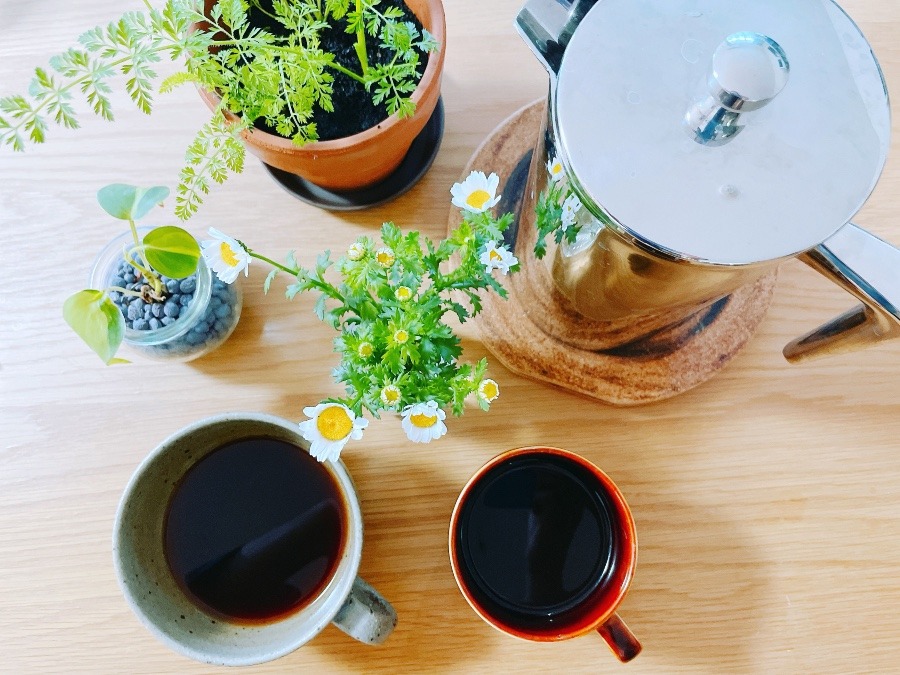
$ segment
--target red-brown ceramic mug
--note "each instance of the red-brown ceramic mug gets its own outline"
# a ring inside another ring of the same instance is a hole
[[[455,579],[464,597],[479,616],[496,629],[519,638],[538,641],[559,641],[598,631],[620,661],[628,662],[640,652],[641,645],[616,612],[630,585],[636,564],[637,543],[633,519],[624,498],[609,477],[590,462],[573,453],[550,447],[528,447],[506,451],[486,463],[465,485],[452,512],[449,535],[450,558]]]

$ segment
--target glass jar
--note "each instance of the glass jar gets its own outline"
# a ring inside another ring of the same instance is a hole
[[[232,333],[239,320],[243,299],[240,278],[232,284],[225,284],[214,275],[201,256],[195,274],[196,282],[187,306],[178,306],[177,315],[167,325],[146,329],[125,328],[124,343],[144,356],[156,360],[190,361],[206,354],[222,344]],[[90,278],[90,289],[104,290],[116,284],[124,251],[134,243],[131,231],[122,234],[109,243],[100,253],[93,267]],[[153,228],[137,228],[141,237]]]

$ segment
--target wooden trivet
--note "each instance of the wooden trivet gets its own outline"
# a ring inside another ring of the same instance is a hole
[[[483,311],[473,319],[486,346],[510,371],[544,381],[617,405],[635,405],[670,398],[706,381],[731,360],[749,340],[764,317],[772,298],[776,276],[775,271],[667,327],[617,342],[625,326],[595,322],[576,313],[534,265],[524,259],[523,270],[502,279],[510,295],[505,301],[492,293],[483,296]],[[518,217],[507,233],[507,243],[519,253],[526,238],[530,246],[533,233],[518,232],[518,222],[530,161],[545,113],[545,101],[540,99],[524,107],[500,124],[473,154],[461,177],[465,177],[473,170],[500,175],[503,198],[496,213],[513,212]],[[448,232],[460,224],[460,213],[454,209],[449,217]],[[635,321],[627,326],[626,334],[635,330]],[[619,346],[596,348],[613,342]]]

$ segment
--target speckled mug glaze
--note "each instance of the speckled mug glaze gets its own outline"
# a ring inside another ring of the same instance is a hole
[[[308,443],[300,436],[296,424],[270,415],[250,413],[228,413],[202,420],[170,436],[148,455],[133,475],[120,501],[113,534],[113,555],[117,579],[129,605],[145,626],[171,649],[202,662],[219,665],[250,665],[278,658],[305,644],[333,621],[343,631],[364,643],[377,644],[384,640],[396,625],[397,615],[389,603],[357,575],[363,543],[362,519],[355,487],[342,462],[324,464],[340,488],[345,503],[348,522],[345,545],[334,574],[319,595],[299,611],[281,619],[261,625],[234,624],[208,614],[193,604],[177,585],[169,569],[163,549],[165,517],[170,497],[181,477],[200,460],[224,444],[243,438],[264,436],[281,440],[308,451]]]

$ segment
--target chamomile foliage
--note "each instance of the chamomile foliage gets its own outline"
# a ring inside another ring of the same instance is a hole
[[[404,232],[391,221],[382,225],[379,240],[364,235],[350,245],[345,255],[333,261],[329,251],[322,253],[311,268],[300,266],[292,252],[284,264],[273,261],[239,241],[247,254],[274,266],[263,285],[267,292],[279,271],[292,277],[285,294],[290,299],[308,291],[319,293],[314,313],[338,332],[333,344],[342,359],[333,372],[335,379],[346,387],[346,395],[323,402],[342,405],[357,418],[367,411],[377,419],[383,410],[403,415],[404,429],[411,440],[428,443],[446,433],[444,408],[459,416],[469,395],[486,411],[499,394],[499,385],[486,377],[487,359],[471,364],[461,362],[461,342],[445,319],[453,315],[462,323],[482,310],[482,294],[492,292],[506,298],[507,292],[492,272],[500,267],[485,264],[484,256],[493,250],[503,257],[505,270],[516,271],[519,263],[501,242],[514,217],[510,213],[497,218],[489,211],[462,210],[462,221],[445,239],[436,243],[414,231]]]

